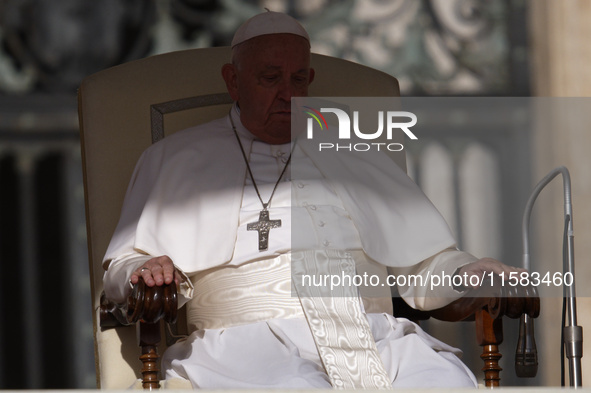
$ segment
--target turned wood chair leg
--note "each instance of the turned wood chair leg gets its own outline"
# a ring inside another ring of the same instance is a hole
[[[499,361],[502,356],[498,349],[498,345],[502,343],[503,339],[502,322],[502,318],[493,319],[487,311],[483,309],[475,313],[477,343],[484,348],[481,357],[484,362],[483,370],[485,375],[485,387],[500,387],[500,372],[502,369],[499,365]]]
[[[484,345],[483,348],[483,354],[479,357],[484,361],[484,365],[482,369],[485,375],[485,387],[500,387],[500,372],[502,369],[499,365],[499,361],[502,355],[498,350],[498,345]]]
[[[141,371],[142,375],[142,385],[144,389],[152,390],[160,388],[159,380],[158,376],[159,372],[158,365],[158,359],[159,357],[157,347],[161,339],[160,334],[160,323],[148,323],[140,322],[139,327],[139,344],[142,352],[140,359],[142,363],[142,367]]]

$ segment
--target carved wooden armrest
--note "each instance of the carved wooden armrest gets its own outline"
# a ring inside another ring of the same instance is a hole
[[[502,317],[519,318],[525,315],[535,319],[540,313],[540,299],[534,286],[492,286],[488,284],[469,291],[461,298],[444,307],[429,311],[421,311],[415,310],[406,305],[406,310],[400,312],[404,302],[400,299],[394,299],[402,303],[395,307],[397,316],[403,316],[416,320],[433,318],[445,321],[476,321],[477,341],[484,348],[481,357],[484,361],[485,383],[487,387],[499,386],[501,368],[499,367],[498,362],[502,355],[498,352],[498,345],[503,342]],[[126,305],[120,306],[108,301],[103,294],[101,298],[100,325],[102,329],[139,323],[139,339],[142,352],[140,358],[142,362],[143,388],[148,389],[159,389],[157,363],[158,359],[157,346],[160,341],[160,328],[158,322],[162,319],[167,322],[174,323],[177,317],[177,293],[175,284],[158,287],[147,287],[141,278],[134,287]]]
[[[485,385],[489,387],[499,386],[499,373],[502,369],[497,363],[502,356],[498,350],[498,345],[503,342],[502,320],[503,316],[515,319],[520,318],[524,319],[525,315],[532,318],[538,317],[540,312],[540,300],[536,288],[530,285],[526,286],[494,285],[485,282],[481,287],[467,291],[463,297],[439,309],[428,311],[421,311],[410,309],[409,305],[405,307],[413,311],[404,310],[395,314],[399,316],[404,316],[408,313],[410,319],[419,320],[424,320],[430,317],[441,320],[453,322],[460,321],[475,321],[478,344],[484,348],[481,357],[484,361]],[[522,376],[534,376],[537,369],[537,353],[527,353],[523,355],[528,363],[527,367],[521,366]],[[530,325],[531,335],[527,340],[532,340],[533,346],[533,352],[535,352],[535,343],[533,339],[533,320]],[[395,305],[404,308],[403,299],[395,299]]]
[[[156,389],[160,388],[158,377],[158,354],[157,347],[161,340],[160,327],[160,319],[171,324],[176,322],[178,311],[178,301],[176,285],[174,282],[168,285],[149,287],[145,284],[142,277],[134,287],[125,305],[118,305],[110,301],[101,293],[100,320],[100,325],[102,329],[135,324],[139,322],[139,344],[141,348],[140,360],[142,361],[142,382],[144,389]]]
[[[525,314],[533,318],[538,318],[540,310],[540,301],[536,287],[530,285],[526,286],[492,285],[488,283],[484,283],[481,287],[467,291],[465,295],[448,305],[438,309],[426,312],[432,317],[444,321],[451,321],[474,320],[476,311],[483,309],[487,311],[494,320],[503,316],[515,319]]]

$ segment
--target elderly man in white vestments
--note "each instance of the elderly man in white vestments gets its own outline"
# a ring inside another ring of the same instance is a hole
[[[415,184],[391,162],[384,190],[373,196],[364,187],[364,206],[358,206],[359,192],[353,187],[332,183],[325,175],[331,171],[309,154],[306,146],[291,143],[291,97],[305,97],[315,71],[309,67],[310,47],[308,34],[292,17],[269,11],[249,19],[234,35],[232,63],[222,67],[222,76],[235,103],[228,116],[172,135],[148,148],[139,160],[128,189],[119,223],[104,259],[106,296],[121,304],[129,293],[129,285],[142,277],[149,287],[175,281],[180,288],[180,304],[186,303],[191,335],[167,350],[162,363],[166,378],[187,378],[195,388],[358,388],[476,386],[475,378],[459,359],[457,350],[427,335],[413,322],[392,317],[392,302],[375,299],[362,301],[354,291],[330,299],[314,296],[291,281],[291,266],[334,269],[385,271],[386,267],[394,274],[473,274],[509,272],[515,270],[493,259],[479,259],[457,250],[445,222]],[[441,297],[429,296],[424,287],[399,287],[402,296],[413,308],[436,309],[461,296],[459,291],[446,287]],[[303,222],[305,244],[312,252],[291,250],[292,218]],[[291,180],[289,167],[295,159],[308,180]],[[379,227],[383,237],[368,239],[367,227]],[[369,162],[366,182],[383,163]],[[262,236],[252,227],[263,222],[271,232]],[[387,232],[400,234],[398,241],[388,238]]]

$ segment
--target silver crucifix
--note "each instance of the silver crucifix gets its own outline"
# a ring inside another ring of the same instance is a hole
[[[266,251],[268,248],[268,241],[270,229],[275,228],[281,227],[281,220],[269,220],[269,211],[265,208],[260,211],[259,218],[258,222],[247,223],[247,230],[250,231],[254,230],[258,231],[259,243],[259,251]]]

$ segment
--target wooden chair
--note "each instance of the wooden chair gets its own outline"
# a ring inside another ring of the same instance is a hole
[[[135,288],[126,310],[121,310],[101,297],[103,270],[101,262],[118,219],[125,191],[135,164],[142,151],[152,143],[176,131],[226,115],[231,102],[220,73],[221,65],[230,61],[230,49],[225,47],[175,52],[151,57],[114,67],[87,77],[81,84],[78,95],[84,178],[88,243],[93,306],[97,386],[101,388],[128,388],[142,373],[144,388],[158,388],[157,352],[166,346],[160,340],[159,319],[174,321],[177,317],[175,288],[148,289],[141,285]],[[485,297],[463,298],[446,308],[428,314],[415,312],[413,317],[424,318],[430,315],[446,320],[475,319],[479,345],[484,347],[487,386],[498,384],[498,345],[502,341],[501,318],[504,314],[515,319],[525,312],[534,317],[539,313],[539,300],[536,295],[530,299],[531,288],[521,288],[519,293],[505,294],[502,288],[491,288]],[[320,97],[399,97],[399,86],[395,78],[379,71],[340,59],[314,54],[311,62],[316,71],[316,79],[310,87],[310,95]],[[139,322],[142,365],[138,360],[136,331],[132,325]],[[399,154],[393,159],[405,169],[404,154]],[[184,320],[182,309],[178,320]],[[397,316],[404,307],[398,306]]]

